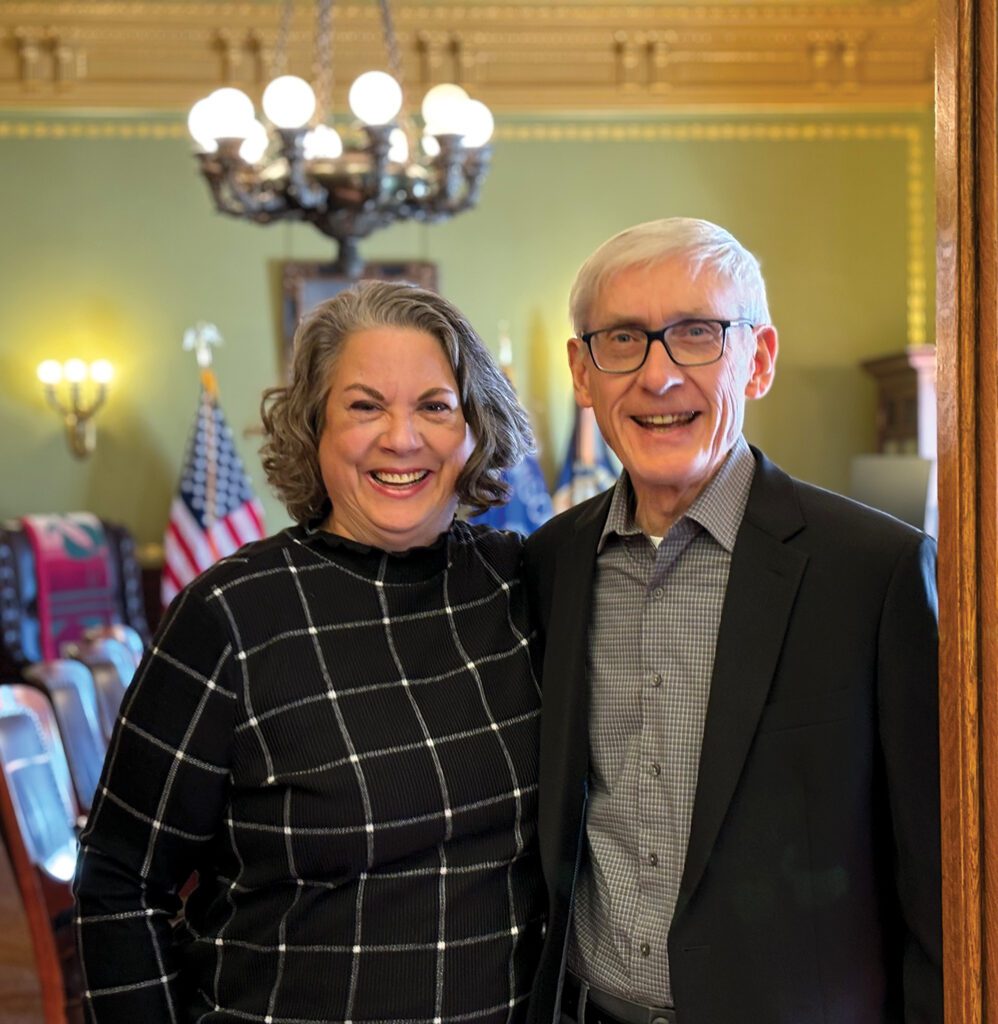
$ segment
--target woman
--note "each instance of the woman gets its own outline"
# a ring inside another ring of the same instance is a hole
[[[440,296],[406,285],[366,282],[320,305],[299,327],[290,384],[264,394],[264,470],[297,525],[243,549],[204,574],[177,597],[125,701],[83,844],[76,885],[89,1010],[96,1024],[180,1022],[509,1022],[522,1020],[540,940],[542,893],[535,844],[536,758],[539,694],[530,666],[527,622],[516,570],[520,542],[513,536],[454,520],[459,503],[478,510],[504,500],[502,473],[531,446],[530,429],[510,387],[463,316]],[[195,870],[198,881],[172,934],[178,890]]]

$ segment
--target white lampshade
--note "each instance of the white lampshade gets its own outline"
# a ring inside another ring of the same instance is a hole
[[[480,101],[469,99],[461,113],[462,119],[462,127],[463,143],[466,148],[478,148],[483,146],[491,139],[494,129],[494,119],[488,107]]]
[[[400,128],[394,128],[390,134],[389,139],[389,150],[387,156],[389,161],[400,163],[404,163],[408,160],[409,154],[409,143],[405,132]]]
[[[212,138],[246,138],[250,131],[250,127],[255,119],[253,104],[247,95],[240,90],[230,87],[225,87],[214,91],[207,99],[208,109],[205,119],[205,127]]]
[[[273,79],[263,92],[262,103],[265,114],[276,127],[284,129],[297,129],[307,124],[316,109],[316,98],[313,90],[307,81],[297,76],[286,75]]]
[[[62,380],[63,374],[62,366],[57,360],[51,359],[47,359],[38,365],[36,372],[39,380],[44,384],[50,386],[58,384]]]
[[[212,126],[211,117],[211,106],[207,97],[197,101],[190,110],[187,123],[190,134],[199,148],[205,152],[211,153],[217,151],[217,144],[214,136],[210,130]]]
[[[449,134],[461,134],[463,108],[469,101],[469,97],[463,88],[455,84],[445,83],[433,87],[426,94],[422,102],[421,111],[427,131],[430,135]]]
[[[246,136],[239,150],[240,157],[248,163],[256,163],[262,159],[269,145],[269,137],[266,129],[262,122],[254,119]]]
[[[343,149],[342,139],[335,129],[326,125],[319,125],[304,135],[303,144],[303,151],[305,159],[335,159],[342,155]]]
[[[90,364],[89,371],[89,376],[95,383],[102,384],[107,384],[113,379],[113,366],[107,359],[98,359]]]
[[[374,126],[389,124],[400,110],[402,102],[402,90],[393,77],[384,72],[370,71],[362,74],[351,85],[348,96],[349,105],[356,117],[366,124]]]
[[[73,358],[66,361],[63,365],[62,369],[65,379],[71,383],[81,383],[87,378],[88,372],[87,364],[81,359],[77,358]]]

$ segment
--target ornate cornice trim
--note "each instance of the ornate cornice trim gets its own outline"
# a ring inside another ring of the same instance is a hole
[[[697,4],[592,4],[555,0],[542,4],[488,4],[467,0],[463,3],[400,3],[394,14],[407,81],[417,88],[445,79],[462,81],[497,111],[535,113],[552,110],[673,112],[694,106],[714,110],[908,108],[932,105],[934,18],[933,0],[833,2]],[[281,6],[277,3],[25,2],[0,3],[0,107],[73,106],[125,110],[186,108],[194,98],[227,81],[256,91],[269,77]],[[336,6],[336,104],[347,82],[367,66],[385,63],[376,4],[351,3]],[[312,63],[313,24],[308,4],[298,4],[289,37],[289,66],[306,74]]]

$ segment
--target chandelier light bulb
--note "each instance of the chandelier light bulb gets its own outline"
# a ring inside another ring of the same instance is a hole
[[[51,359],[47,359],[38,365],[36,372],[39,380],[46,386],[55,386],[62,380],[63,374],[62,366],[57,360]]]
[[[397,163],[404,163],[408,160],[409,154],[409,144],[408,139],[404,130],[400,128],[394,128],[390,134],[389,139],[389,148],[387,156],[388,160]]]
[[[91,380],[98,384],[103,385],[109,384],[113,377],[113,366],[107,359],[98,359],[90,364],[89,371],[89,375]]]
[[[479,100],[468,100],[462,112],[463,121],[462,126],[463,143],[466,148],[479,148],[485,145],[491,139],[494,129],[494,118],[488,107]]]
[[[398,113],[402,104],[402,89],[392,76],[380,71],[371,71],[361,74],[351,85],[348,96],[349,105],[355,116],[364,123],[373,126],[389,124]]]
[[[276,127],[283,129],[297,129],[305,126],[314,114],[316,107],[316,99],[314,91],[307,81],[297,76],[283,75],[270,82],[263,93],[262,103],[265,114]]]
[[[318,125],[306,134],[303,141],[303,152],[305,159],[311,160],[320,159],[336,159],[342,155],[343,149],[342,139],[335,129],[326,125]]]
[[[210,153],[217,151],[217,144],[211,130],[212,125],[211,118],[211,106],[207,97],[197,101],[190,110],[187,123],[189,132],[196,144],[202,151]]]
[[[81,359],[77,358],[73,358],[66,361],[62,368],[63,374],[66,380],[72,384],[78,384],[83,382],[87,378],[88,372],[87,364]]]
[[[254,120],[251,124],[249,130],[239,150],[240,157],[247,163],[254,164],[260,161],[266,153],[269,143],[269,138],[266,128],[260,121]]]
[[[424,134],[421,139],[421,146],[425,154],[429,157],[433,158],[439,155],[441,149],[439,141],[432,134]]]
[[[468,93],[458,85],[445,83],[433,87],[426,94],[420,107],[427,131],[430,135],[453,134],[461,134],[464,108],[469,101]]]
[[[206,118],[206,127],[213,139],[226,138],[246,138],[250,131],[250,127],[255,119],[253,104],[247,95],[240,90],[230,87],[223,87],[213,92],[207,99],[209,106]]]

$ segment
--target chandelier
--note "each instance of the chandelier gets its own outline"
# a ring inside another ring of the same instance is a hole
[[[364,266],[356,243],[376,230],[406,220],[430,222],[446,219],[476,205],[489,164],[493,119],[489,109],[453,83],[431,87],[421,104],[421,123],[405,109],[401,61],[388,0],[379,0],[384,41],[391,73],[374,69],[358,76],[349,89],[349,106],[356,120],[341,135],[332,122],[332,0],[317,0],[314,85],[285,71],[294,0],[284,0],[271,80],[262,93],[264,121],[257,119],[252,100],[238,88],[222,87],[193,105],[187,124],[196,145],[200,168],[219,212],[265,225],[282,220],[304,220],[338,242],[337,271],[352,278],[359,276]]]

